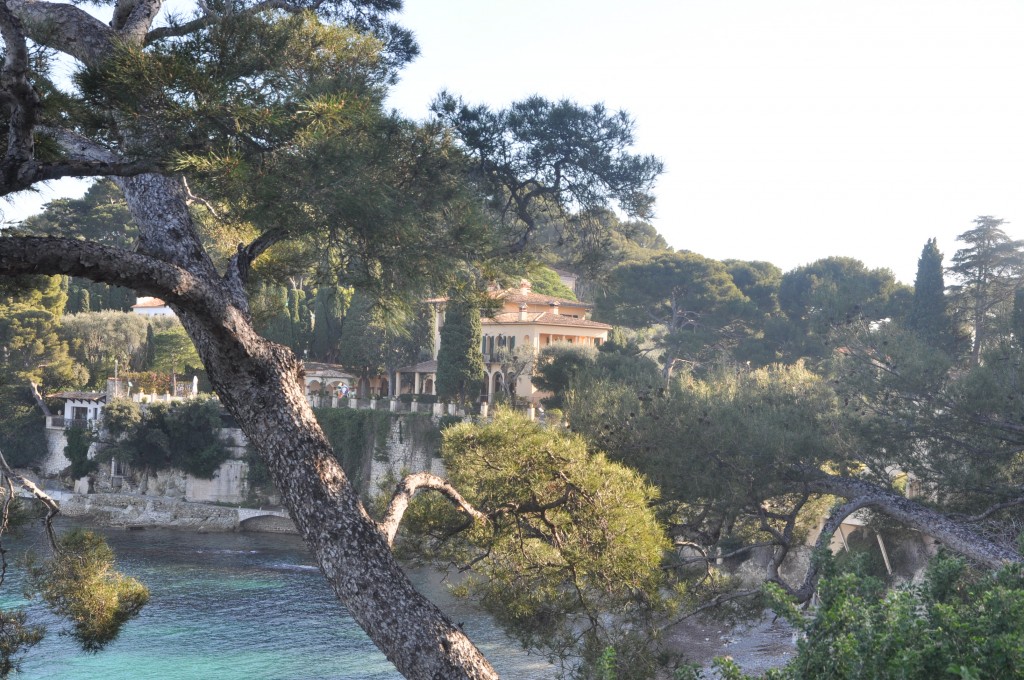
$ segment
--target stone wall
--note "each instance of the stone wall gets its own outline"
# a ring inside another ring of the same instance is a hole
[[[64,449],[67,444],[64,430],[47,428],[44,432],[47,444],[48,453],[46,457],[40,464],[40,471],[45,476],[55,476],[71,465],[70,462],[64,455]]]
[[[231,531],[238,528],[239,522],[237,510],[233,508],[207,504],[185,502],[171,498],[109,493],[102,494],[72,495],[62,501],[61,513],[68,517],[89,516],[99,523],[114,526],[137,527],[165,527],[184,528],[199,531]]]
[[[446,474],[442,459],[435,456],[437,449],[437,436],[430,431],[436,429],[436,424],[426,417],[413,415],[402,415],[392,419],[391,426],[381,455],[374,455],[370,465],[368,482],[364,487],[371,495],[383,491],[390,493],[390,487],[399,479],[407,473],[426,471],[441,476]]]

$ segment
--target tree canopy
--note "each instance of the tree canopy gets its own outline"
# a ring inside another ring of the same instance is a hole
[[[1012,304],[1015,292],[1021,285],[1021,278],[1024,273],[1024,241],[1010,239],[1002,228],[1004,221],[990,216],[981,216],[975,219],[975,227],[959,235],[957,240],[965,243],[965,247],[955,253],[949,271],[958,281],[950,289],[958,314],[970,327],[972,334],[972,356],[976,364],[980,359],[981,353],[990,343],[1000,319],[1006,319],[1006,311]],[[996,313],[1000,307],[1004,308],[1002,314]]]
[[[2,75],[7,143],[0,176],[0,193],[7,195],[59,177],[112,177],[124,196],[137,232],[131,248],[46,226],[46,236],[6,234],[0,240],[0,275],[59,273],[126,287],[167,301],[182,322],[221,401],[256,446],[297,525],[340,601],[404,675],[427,678],[495,677],[489,665],[458,627],[415,591],[395,561],[385,536],[365,513],[303,396],[300,365],[293,352],[255,332],[249,295],[257,281],[357,286],[396,304],[486,272],[489,259],[527,243],[542,203],[572,210],[608,206],[639,214],[649,212],[659,161],[631,154],[632,123],[625,113],[531,98],[495,115],[442,96],[434,122],[415,124],[383,109],[385,90],[417,50],[411,35],[393,22],[398,0],[329,0],[314,3],[247,0],[229,6],[200,2],[164,22],[159,0],[127,0],[107,6],[102,20],[72,4],[7,0],[0,5],[0,30],[6,47]],[[512,152],[513,164],[494,165],[493,144]],[[63,63],[54,53],[70,58],[74,77],[62,80]]]

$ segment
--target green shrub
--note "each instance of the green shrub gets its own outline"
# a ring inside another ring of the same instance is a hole
[[[61,537],[55,556],[45,563],[29,563],[29,576],[30,588],[41,597],[54,612],[70,621],[72,628],[71,634],[86,651],[97,652],[116,638],[124,624],[138,614],[149,598],[148,589],[135,579],[127,577],[113,569],[114,560],[113,553],[103,538],[91,532],[75,529]]]
[[[772,676],[778,678],[809,678],[826,677],[838,679],[903,678],[910,680],[929,680],[939,678],[1001,678],[1024,677],[1024,565],[1009,565],[997,573],[981,574],[970,571],[963,560],[939,556],[930,565],[922,585],[888,591],[880,579],[855,573],[840,573],[830,564],[818,590],[822,602],[810,621],[786,603],[778,588],[768,588],[769,597],[776,601],[775,610],[806,632],[793,662]]]
[[[176,468],[196,477],[208,479],[212,478],[223,462],[230,458],[230,452],[220,437],[221,428],[220,405],[214,400],[189,399],[183,402],[171,404],[155,404],[139,414],[137,405],[123,400],[112,402],[113,411],[105,415],[104,421],[107,431],[122,438],[108,444],[99,457],[103,461],[115,457],[137,468],[153,470]]]
[[[95,436],[89,429],[78,427],[73,427],[65,430],[67,444],[64,449],[65,456],[70,462],[70,474],[72,478],[77,480],[90,474],[98,469],[98,463],[94,460],[88,458],[88,453]]]

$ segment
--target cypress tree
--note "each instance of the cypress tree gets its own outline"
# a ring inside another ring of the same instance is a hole
[[[908,321],[909,327],[922,339],[936,347],[949,350],[953,332],[951,320],[948,312],[943,273],[943,255],[938,249],[936,239],[932,238],[926,242],[918,262],[918,267],[914,285],[914,297]]]
[[[152,371],[156,360],[156,348],[153,327],[151,323],[147,328],[147,333],[145,351],[140,370],[145,371]]]
[[[323,285],[317,288],[314,295],[313,306],[312,328],[309,346],[309,357],[318,361],[337,362],[339,358],[339,349],[343,322],[347,305],[347,298],[343,291],[336,286]]]
[[[309,308],[306,303],[305,291],[299,288],[289,288],[287,292],[287,312],[290,323],[289,328],[289,339],[288,344],[298,357],[302,357],[307,347],[312,330],[312,320]]]
[[[88,288],[81,286],[73,286],[69,292],[69,300],[66,308],[66,312],[71,314],[83,312],[91,312],[90,294]]]
[[[482,334],[479,310],[464,301],[450,300],[447,307],[445,321],[440,332],[440,346],[438,355],[437,384],[438,396],[444,400],[467,401],[477,396],[480,384],[484,377],[483,357],[481,351]]]

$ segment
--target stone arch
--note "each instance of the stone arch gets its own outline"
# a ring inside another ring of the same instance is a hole
[[[306,387],[307,395],[314,396],[319,395],[322,387],[322,383],[318,379],[314,379],[309,382]]]

